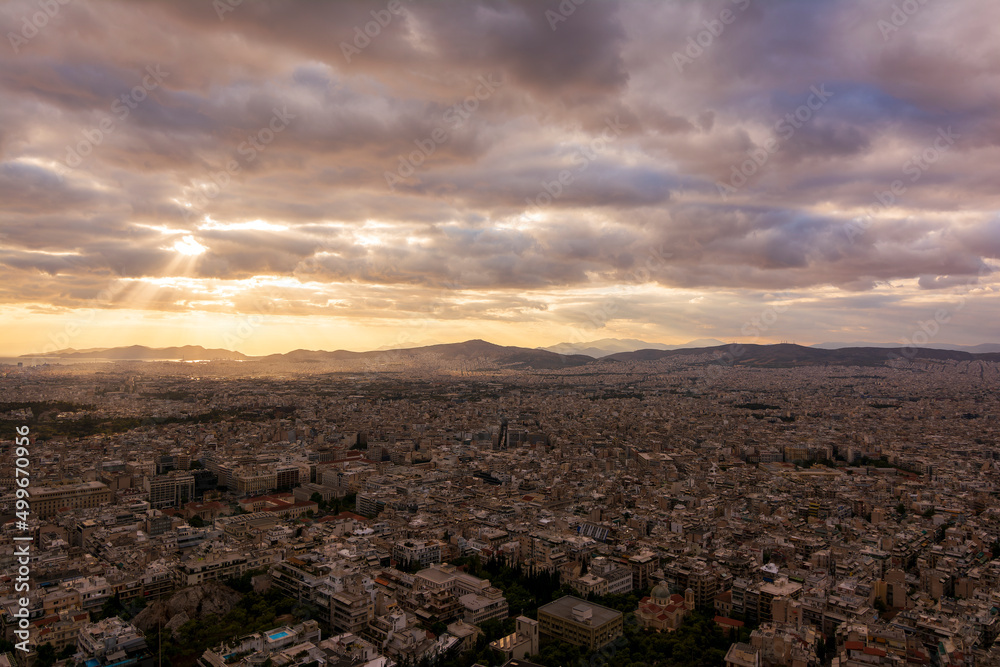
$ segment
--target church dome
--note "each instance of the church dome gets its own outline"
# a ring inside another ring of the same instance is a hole
[[[652,589],[651,596],[654,600],[667,600],[670,596],[670,592],[668,587],[662,581]]]

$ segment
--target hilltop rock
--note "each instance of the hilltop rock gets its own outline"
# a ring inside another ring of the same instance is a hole
[[[217,582],[210,581],[199,586],[182,589],[166,600],[158,600],[150,605],[136,616],[133,622],[136,626],[145,632],[155,629],[160,626],[170,630],[173,637],[181,625],[192,619],[201,619],[210,615],[222,616],[229,612],[241,599],[241,595],[232,589]]]

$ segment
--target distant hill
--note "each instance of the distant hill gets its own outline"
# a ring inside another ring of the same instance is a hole
[[[269,355],[260,359],[267,361],[310,362],[316,363],[354,361],[371,365],[418,363],[425,364],[446,363],[457,363],[508,368],[527,368],[542,369],[581,365],[593,361],[591,357],[580,355],[564,355],[544,350],[510,346],[502,346],[476,339],[459,343],[439,344],[420,347],[362,352],[340,350],[331,352],[298,350],[284,354]]]
[[[342,350],[331,351],[298,349],[287,353],[278,353],[255,358],[259,360],[269,361],[310,362],[323,362],[348,360],[361,358],[366,354],[379,354],[376,352],[367,353]]]
[[[207,349],[201,346],[189,345],[185,346],[161,348],[152,348],[140,345],[108,348],[92,348],[81,350],[69,348],[40,355],[35,354],[21,355],[21,358],[36,358],[43,357],[65,359],[157,360],[211,360],[215,359],[242,360],[251,358],[238,352],[222,349]]]
[[[989,343],[972,346],[955,345],[951,344],[942,343],[922,346],[917,346],[931,349],[948,350],[969,352],[974,354],[995,353],[1000,352],[1000,344],[996,343]],[[812,345],[811,347],[823,349],[837,349],[861,347],[880,348],[897,348],[901,346],[897,343],[886,343],[852,342],[847,343],[839,342],[825,342]]]
[[[607,338],[589,342],[579,343],[560,343],[540,349],[563,354],[581,354],[596,358],[600,358],[617,353],[628,352],[645,349],[658,350],[669,350],[711,347],[725,344],[717,339],[697,339],[681,345],[669,345],[658,343],[652,343],[635,339],[625,339]]]
[[[423,347],[440,344],[442,343],[438,340],[432,339],[425,339],[418,341],[413,341],[405,343],[387,344],[374,349],[374,351],[380,351],[402,349],[406,349],[418,347]]]
[[[655,360],[669,357],[688,356],[717,352],[733,365],[771,367],[830,365],[882,366],[888,359],[894,348],[869,347],[844,348],[833,350],[789,344],[777,344],[767,345],[748,344],[739,346],[727,345],[706,348],[663,351],[657,350],[643,350],[609,355],[600,361],[632,361]],[[896,345],[896,354],[911,359],[925,359],[967,361],[975,360],[1000,361],[1000,353],[975,354],[961,351],[920,348],[904,352]]]
[[[544,349],[497,345],[479,339],[462,342],[409,348],[359,352],[344,350],[299,350],[260,357],[249,357],[238,352],[194,346],[159,348],[136,346],[79,350],[64,349],[45,356],[67,360],[107,359],[112,360],[243,360],[272,364],[326,364],[350,371],[403,369],[407,368],[448,369],[467,371],[495,369],[552,369],[623,362],[652,361],[660,359],[690,357],[699,363],[715,363],[717,358],[725,354],[726,363],[743,366],[778,367],[823,365],[880,366],[890,359],[891,347],[870,346],[829,349],[788,344],[763,345],[749,344],[741,346],[722,344],[705,347],[677,347],[673,349],[640,349],[603,355],[599,358],[583,354],[563,354]],[[968,361],[976,360],[1000,361],[1000,352],[976,353],[960,350],[919,348],[906,351],[905,358]],[[902,354],[897,345],[896,354]]]

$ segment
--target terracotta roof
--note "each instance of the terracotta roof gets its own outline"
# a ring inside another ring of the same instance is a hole
[[[721,616],[718,615],[714,617],[714,620],[717,624],[734,627],[742,627],[746,624],[744,622],[739,620]]]

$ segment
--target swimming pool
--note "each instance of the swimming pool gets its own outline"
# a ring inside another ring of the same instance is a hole
[[[272,635],[268,635],[270,640],[275,641],[287,637],[290,633],[283,631],[279,632]]]

